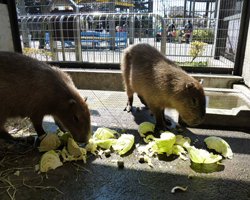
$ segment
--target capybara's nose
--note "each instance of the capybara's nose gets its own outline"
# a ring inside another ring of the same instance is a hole
[[[75,137],[74,138],[75,141],[81,143],[88,143],[91,136],[91,133],[85,134],[87,133],[80,135],[79,135]]]
[[[204,122],[205,117],[201,118],[194,120],[189,124],[187,125],[193,126],[197,126],[201,124],[202,124],[203,120]]]

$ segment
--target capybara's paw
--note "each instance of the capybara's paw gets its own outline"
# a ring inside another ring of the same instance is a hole
[[[34,143],[35,148],[36,147],[40,146],[41,141],[47,136],[47,133],[46,133],[42,135],[37,137]]]
[[[132,110],[132,106],[128,105],[124,108],[124,111],[131,112]]]
[[[160,125],[156,125],[154,131],[155,134],[159,135],[163,132],[165,131],[169,131],[169,130],[166,126]]]
[[[172,126],[172,123],[170,119],[166,118],[164,118],[164,121],[165,125],[169,127]]]

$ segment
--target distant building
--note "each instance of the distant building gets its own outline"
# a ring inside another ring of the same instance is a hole
[[[180,18],[184,17],[184,6],[171,6],[168,13],[168,16],[172,18],[177,17],[175,18]]]

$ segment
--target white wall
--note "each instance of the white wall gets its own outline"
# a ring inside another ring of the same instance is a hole
[[[6,4],[0,4],[0,51],[14,51],[13,41],[12,38],[11,27],[9,19],[8,9]]]
[[[248,33],[246,47],[244,62],[243,67],[243,77],[245,82],[248,87],[250,87],[250,21],[249,24]]]

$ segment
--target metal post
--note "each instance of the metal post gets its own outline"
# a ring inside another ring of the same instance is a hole
[[[82,61],[82,57],[81,42],[81,36],[80,21],[80,15],[76,15],[75,17],[74,15],[73,22],[74,25],[72,26],[75,27],[74,30],[75,46],[76,56],[76,60],[78,61]]]
[[[241,76],[242,75],[242,71],[245,54],[246,45],[247,39],[248,31],[250,16],[250,11],[249,13],[250,8],[250,4],[249,0],[245,0],[243,1],[242,10],[240,24],[240,28],[238,40],[237,49],[235,60],[234,70],[233,74]]]
[[[135,24],[134,20],[135,22],[135,17],[134,15],[130,15],[129,26],[129,44],[134,44],[135,31],[134,28]],[[131,7],[130,6],[129,11],[130,14],[134,12],[133,7]],[[132,0],[127,1],[130,3],[132,3]]]
[[[65,16],[62,15],[59,22],[60,26],[60,33],[61,43],[62,53],[63,61],[65,61],[65,45],[64,41],[63,26],[63,20]]]

